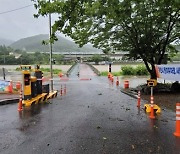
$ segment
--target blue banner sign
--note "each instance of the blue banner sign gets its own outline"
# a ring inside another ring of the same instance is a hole
[[[156,65],[156,73],[158,78],[162,78],[167,80],[180,81],[180,64],[172,64],[168,65]]]

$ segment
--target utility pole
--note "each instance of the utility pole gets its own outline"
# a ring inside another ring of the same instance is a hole
[[[50,40],[49,44],[50,50],[50,71],[51,81],[50,79],[51,83],[51,91],[53,91],[53,78],[52,65],[52,44],[51,40]],[[52,32],[51,23],[51,13],[49,13],[49,39],[52,39],[51,38]],[[49,0],[49,4],[50,2],[50,0]]]

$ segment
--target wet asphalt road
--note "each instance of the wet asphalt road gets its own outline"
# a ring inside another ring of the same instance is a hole
[[[119,88],[110,84],[106,77],[97,77],[90,69],[87,65],[82,64],[75,67],[70,76],[70,80],[66,82],[57,80],[54,82],[56,90],[60,90],[60,87],[66,85],[67,93],[62,96],[59,95],[48,103],[36,105],[19,113],[17,110],[17,104],[13,104],[4,106],[0,106],[0,153],[25,154],[76,154],[121,154],[133,153],[138,154],[151,153],[180,154],[180,138],[174,137],[173,133],[175,129],[175,113],[166,109],[163,110],[161,115],[156,116],[156,120],[150,120],[148,116],[143,109],[143,105],[139,110],[136,106],[136,99],[130,97],[120,92]],[[79,71],[80,77],[76,76]],[[89,79],[87,80],[79,80],[81,79]]]

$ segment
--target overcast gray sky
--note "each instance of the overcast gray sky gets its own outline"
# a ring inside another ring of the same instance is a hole
[[[38,12],[37,11],[36,9],[35,9],[31,0],[0,0],[0,38],[3,38],[12,40],[16,40],[27,37],[39,34],[47,34],[49,33],[49,29],[48,18],[41,17],[37,19],[33,17],[33,14]],[[17,11],[6,13],[2,13],[4,12],[20,8],[31,4],[33,5]],[[51,17],[55,19],[55,16],[53,16]]]

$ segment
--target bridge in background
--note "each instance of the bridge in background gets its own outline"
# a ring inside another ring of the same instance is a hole
[[[90,52],[92,53],[86,52],[53,52],[53,54],[59,54],[64,55],[65,58],[77,59],[82,58],[80,59],[85,58],[92,57],[94,55],[101,55],[103,57],[107,57],[116,59],[120,59],[121,60],[124,55],[128,55],[130,53],[128,52],[117,52],[113,54],[108,54],[108,55],[101,52]]]

